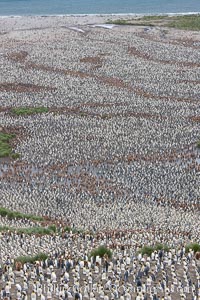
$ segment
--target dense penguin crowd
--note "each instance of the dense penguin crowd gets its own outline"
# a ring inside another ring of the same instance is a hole
[[[186,252],[186,244],[199,243],[200,212],[200,151],[197,146],[200,135],[199,117],[200,109],[200,47],[195,44],[180,41],[176,44],[169,39],[167,33],[157,40],[141,28],[139,33],[130,26],[108,29],[85,25],[75,27],[65,26],[27,29],[23,27],[2,33],[0,37],[0,132],[20,129],[21,134],[17,134],[13,146],[13,152],[21,154],[17,160],[0,158],[0,206],[25,213],[46,217],[53,222],[63,222],[73,229],[80,229],[80,233],[64,232],[62,225],[54,235],[31,235],[17,233],[17,229],[35,227],[41,224],[27,219],[13,220],[0,216],[0,226],[16,227],[16,231],[2,231],[0,237],[0,285],[2,289],[0,299],[96,299],[157,300],[200,299],[200,265],[193,250]],[[26,264],[17,269],[13,259],[21,255],[34,255],[41,252],[49,254],[46,261]],[[48,113],[16,116],[11,109],[20,107],[48,107]],[[89,253],[101,244],[113,250],[112,260],[105,257],[90,258]],[[143,256],[138,252],[144,245],[153,246],[157,244],[166,244],[169,250],[155,250],[150,257]],[[21,25],[22,19],[15,23]]]

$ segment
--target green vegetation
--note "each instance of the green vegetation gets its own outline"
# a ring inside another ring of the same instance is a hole
[[[52,232],[56,233],[57,229],[56,225],[55,224],[51,224],[53,225],[48,226],[48,229]]]
[[[12,153],[11,156],[11,158],[16,159],[20,158],[20,154],[18,153]]]
[[[0,232],[11,231],[9,232],[14,232],[19,234],[36,235],[51,235],[55,233],[55,230],[49,226],[49,227],[36,226],[36,227],[18,228],[6,226],[0,226]]]
[[[145,246],[139,251],[142,255],[146,255],[145,254],[149,256],[155,251],[153,247],[148,246]]]
[[[20,154],[18,153],[12,153],[12,146],[11,148],[10,142],[14,137],[15,139],[15,134],[9,134],[1,132],[0,133],[0,158],[6,157],[10,157],[14,159],[16,159],[20,157]]]
[[[7,143],[8,142],[13,138],[15,137],[15,134],[9,134],[0,132],[0,141],[3,142]]]
[[[72,228],[68,226],[64,228],[64,232],[69,232],[73,229]]]
[[[161,244],[157,244],[154,246],[145,246],[141,249],[140,249],[139,253],[143,254],[141,255],[145,255],[145,254],[149,256],[155,251],[163,250],[167,252],[168,250],[169,252],[169,247],[165,245]],[[185,250],[186,248],[186,253],[187,253],[192,249],[195,253],[200,251],[200,244],[196,243],[192,243],[187,245],[186,244]]]
[[[50,226],[46,228],[47,227],[42,227],[38,226],[38,227],[20,228],[16,230],[18,231],[16,232],[25,234],[30,235],[50,235],[54,233],[55,233],[54,228],[53,230]]]
[[[100,246],[97,248],[92,250],[90,254],[90,257],[93,257],[100,256],[101,258],[105,256],[103,255],[107,255],[109,259],[110,258],[112,257],[112,253],[111,250],[104,246]]]
[[[158,251],[163,250],[167,252],[168,250],[169,252],[169,250],[168,246],[161,244],[157,244],[154,246],[145,246],[138,252],[141,253],[143,255],[147,254],[145,255],[150,256],[154,251]]]
[[[8,231],[13,232],[20,234],[35,235],[51,235],[55,233],[60,233],[59,228],[57,228],[55,224],[52,224],[47,227],[39,226],[23,228],[18,228],[6,226],[0,226],[0,232]],[[71,230],[73,234],[79,234],[83,233],[83,230],[74,228],[67,227],[63,230],[66,232],[71,232]],[[38,217],[40,221],[43,219],[39,217]],[[13,215],[11,215],[11,218],[13,218]]]
[[[46,113],[50,110],[48,108],[44,107],[17,107],[19,108],[14,108],[10,111],[14,114],[19,115],[30,115],[40,113]]]
[[[38,216],[35,216],[31,214],[24,214],[19,212],[13,211],[10,210],[6,208],[0,207],[0,216],[4,217],[8,217],[10,219],[24,219],[24,218],[34,221],[43,221],[43,218]]]
[[[124,19],[110,20],[107,21],[108,24],[125,25],[129,25],[146,26],[154,26],[157,24],[152,23],[152,21],[157,22],[157,21],[161,21],[167,18],[166,14],[161,16],[144,16],[141,18],[130,19],[128,20]]]
[[[9,143],[11,139],[12,139],[16,136],[13,134],[9,134],[1,132],[0,133],[0,158],[4,157],[8,157],[12,155],[12,148]]]
[[[196,243],[191,243],[193,244],[189,244],[184,248],[186,249],[186,253],[188,253],[191,248],[195,253],[200,251],[200,244]]]
[[[197,147],[200,148],[200,141],[197,142]]]
[[[72,228],[68,226],[67,225],[64,229],[64,232],[72,232],[74,234],[79,233],[77,234],[82,233],[83,233],[83,230],[82,229]]]
[[[17,228],[6,226],[0,226],[0,231],[10,231],[18,233],[22,233],[30,235],[34,234],[43,235],[50,235],[55,233],[58,231],[59,233],[59,228],[57,228],[55,224],[52,224],[47,227],[39,226],[38,226],[26,228]],[[37,216],[30,214],[26,214],[10,210],[6,208],[2,207],[0,207],[0,216],[5,217],[9,219],[27,219],[40,222],[45,221],[44,217]],[[71,232],[71,230],[73,234],[78,233],[78,234],[83,233],[83,229],[72,228],[68,226],[64,228],[65,233],[66,232]]]
[[[129,21],[130,20],[121,19],[117,19],[115,20],[109,20],[105,23],[109,24],[122,25],[135,25],[131,20]]]
[[[144,21],[144,22],[139,21],[141,20],[128,20],[119,19],[115,20],[109,20],[108,19],[107,24],[122,25],[140,26],[153,26],[151,27],[156,26],[152,23],[149,23],[148,21],[148,23]]]
[[[107,114],[103,114],[101,117],[101,119],[106,120],[106,119],[110,119],[111,117],[111,115]]]
[[[48,257],[49,256],[44,253],[39,253],[38,255],[32,256],[20,256],[15,259],[15,262],[19,262],[23,264],[26,263],[32,263],[32,264],[36,262],[37,261],[43,261],[47,259]]]
[[[192,15],[172,16],[165,16],[167,15],[160,16],[143,16],[142,18],[138,18],[126,20],[127,19],[108,20],[107,24],[125,25],[146,26],[161,26],[180,29],[187,30],[192,30],[199,31],[200,29],[200,16],[199,14],[197,15]]]
[[[144,16],[141,18],[140,18],[136,20],[149,21],[156,21],[165,19],[167,16],[168,15],[156,15],[158,16],[154,15],[149,15],[151,16]]]
[[[172,21],[168,23],[167,27],[168,26],[169,27],[186,30],[192,30],[199,31],[200,29],[200,15],[186,15],[184,16],[178,16],[174,17]]]
[[[163,250],[167,252],[168,250],[169,252],[169,247],[167,245],[159,244],[161,243],[157,244],[154,246],[154,248],[156,251]]]
[[[60,234],[60,232],[59,228],[57,228],[55,224],[52,224],[47,227],[39,226],[23,228],[18,227],[20,228],[5,226],[0,226],[0,232],[11,231],[9,232],[14,232],[18,234],[35,235],[51,235],[56,234],[54,233]],[[74,228],[67,227],[63,230],[66,232],[71,232],[71,230],[73,234],[80,234],[84,232],[83,230]]]
[[[81,117],[85,117],[86,116],[87,118],[87,113],[83,112],[81,112],[79,116]]]
[[[0,232],[9,231],[14,231],[9,229],[11,229],[11,227],[7,226],[0,226]],[[12,229],[13,229],[13,228],[12,227]]]

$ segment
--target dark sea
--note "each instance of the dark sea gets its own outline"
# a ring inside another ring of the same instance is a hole
[[[0,16],[13,16],[36,15],[52,15],[85,14],[125,14],[129,13],[134,14],[152,14],[175,13],[185,13],[200,12],[200,0],[0,0]]]

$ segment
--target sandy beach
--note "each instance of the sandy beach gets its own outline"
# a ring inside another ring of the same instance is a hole
[[[152,28],[148,26],[125,26],[106,24],[110,21],[123,20],[136,20],[136,21],[142,17],[142,15],[132,14],[115,14],[109,15],[80,15],[46,16],[10,16],[0,17],[0,33],[3,34],[14,31],[39,30],[45,29],[46,30],[52,28],[52,29],[61,28],[74,28],[74,30],[78,30],[85,25],[85,30],[87,31],[93,27],[98,26],[96,27],[107,29],[111,29],[115,28],[115,31],[120,31],[127,32],[125,31],[139,32],[143,32],[145,27],[150,29]],[[188,31],[172,29],[172,27],[169,31],[167,27],[168,35],[168,39],[190,39],[194,40],[199,41],[199,31]],[[153,28],[151,33],[157,35],[162,34],[162,31],[166,28],[160,27],[166,23],[162,20],[160,20],[157,27]],[[175,15],[183,15],[181,14],[170,14],[171,17]]]
[[[65,15],[61,16],[27,16],[0,17],[0,23],[1,27],[0,30],[3,31],[12,30],[17,28],[18,29],[28,29],[39,28],[54,27],[78,25],[83,25],[103,23],[106,22],[111,16],[113,19],[124,18],[132,18],[132,15]]]

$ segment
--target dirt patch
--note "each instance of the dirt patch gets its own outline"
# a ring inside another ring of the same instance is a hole
[[[151,93],[140,88],[135,88],[135,90],[134,90],[136,94],[145,98],[149,99],[160,100],[170,101],[187,102],[193,102],[193,104],[196,100],[195,99],[187,98],[180,98],[169,96],[165,95],[167,96],[159,96]]]
[[[132,47],[128,47],[128,52],[129,54],[142,59],[158,63],[165,64],[173,65],[177,65],[181,67],[200,67],[200,65],[199,63],[187,62],[181,61],[165,60],[161,60],[154,58],[148,54],[140,51],[135,47],[133,45]]]
[[[200,80],[188,80],[184,79],[186,80],[178,80],[177,83],[183,83],[190,84],[199,85],[200,84]]]
[[[120,113],[112,114],[108,114],[106,117],[110,118],[115,117],[131,117],[142,118],[149,119],[153,118],[155,119],[159,119],[163,118],[161,119],[167,118],[163,116],[158,114],[153,114],[141,112],[133,112],[129,111],[131,112]]]
[[[151,41],[159,42],[165,44],[177,45],[182,46],[188,48],[199,49],[200,47],[196,44],[200,43],[200,41],[192,39],[186,38],[177,38],[175,33],[174,37],[171,33],[174,32],[172,29],[169,31],[166,29],[160,29],[159,34],[158,32],[154,33],[150,32],[151,33],[139,32],[138,31],[137,36],[144,39]],[[182,30],[181,34],[185,33]]]
[[[100,57],[96,56],[97,57],[85,57],[80,59],[80,62],[94,64],[99,64],[103,61],[102,60]]]
[[[48,87],[31,84],[17,83],[0,83],[0,92],[14,92],[18,93],[35,92],[39,92],[45,90],[51,91],[56,89],[54,88]]]
[[[56,68],[54,68],[47,66],[39,64],[40,65],[33,63],[30,63],[26,64],[26,68],[28,68],[45,71],[46,72],[51,72],[64,75],[69,75],[81,78],[92,78],[104,84],[122,89],[125,89],[132,92],[136,93],[136,95],[142,96],[149,99],[160,100],[174,101],[189,102],[194,102],[195,100],[193,99],[179,98],[168,96],[161,96],[155,95],[143,90],[143,89],[131,86],[130,84],[126,82],[119,78],[114,77],[100,76],[94,74],[87,72],[89,73],[78,71],[68,70]],[[146,58],[148,59],[148,56],[147,56],[143,54],[139,54],[138,49],[136,53],[136,54]],[[134,48],[133,46],[131,51],[135,52]]]
[[[123,102],[105,103],[107,102],[99,103],[91,103],[87,102],[89,103],[84,103],[78,106],[81,107],[113,107],[122,106],[126,106],[127,104]]]
[[[85,57],[80,59],[80,62],[83,63],[88,63],[92,65],[90,69],[90,70],[94,70],[102,67],[103,60],[99,57],[97,56],[95,57]]]
[[[25,61],[28,55],[28,52],[24,51],[19,51],[21,52],[14,52],[7,55],[7,58],[11,60],[12,61],[22,63]]]
[[[200,116],[193,116],[188,118],[194,122],[198,122],[199,124],[200,120]]]
[[[9,111],[10,108],[6,107],[0,107],[0,114],[1,112],[5,112]],[[1,127],[0,126],[0,128],[1,128]],[[0,129],[0,131],[1,131],[1,130]]]

